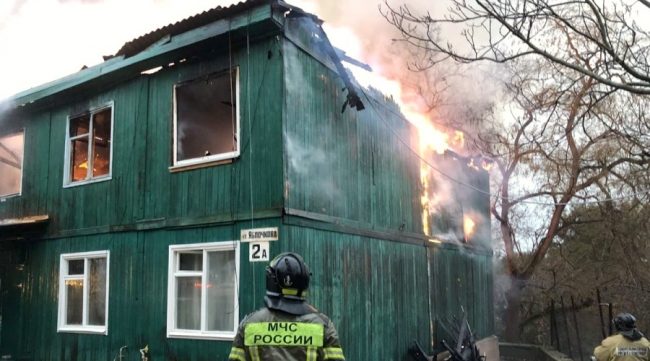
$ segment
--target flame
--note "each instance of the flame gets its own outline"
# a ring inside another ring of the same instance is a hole
[[[476,163],[474,159],[475,158],[470,158],[470,160],[468,164],[466,165],[470,168],[478,171],[479,170],[480,170],[479,166]]]
[[[481,165],[481,166],[484,170],[490,172],[493,167],[495,163],[493,161],[489,160],[483,159]]]
[[[426,235],[430,235],[429,221],[430,211],[429,181],[429,169],[424,162],[421,162],[420,173],[421,182],[423,189],[422,194],[420,198],[422,207],[422,221],[423,233]]]
[[[370,72],[354,67],[350,69],[359,83],[366,87],[371,86],[393,100],[399,107],[405,118],[418,129],[419,141],[421,145],[423,145],[439,154],[450,148],[450,143],[456,146],[462,146],[464,143],[464,136],[462,132],[456,131],[452,137],[444,132],[434,127],[430,117],[426,112],[419,109],[415,103],[406,95],[402,84],[397,80],[389,79],[381,75],[381,67],[373,64],[375,71]]]
[[[333,27],[326,24],[328,36],[333,44],[346,44],[345,50],[350,56],[369,62],[374,71],[369,72],[357,67],[350,67],[349,69],[358,83],[365,87],[371,87],[383,93],[387,99],[392,99],[398,106],[405,119],[409,121],[417,130],[417,138],[419,146],[420,166],[420,180],[422,188],[420,199],[422,210],[421,216],[422,224],[422,230],[425,235],[432,235],[429,220],[441,202],[440,195],[434,193],[435,189],[431,183],[433,176],[430,163],[433,153],[442,154],[451,147],[463,148],[465,143],[464,133],[460,131],[443,131],[435,127],[432,118],[432,110],[426,106],[412,89],[408,87],[407,80],[398,77],[408,70],[402,67],[396,67],[396,63],[392,63],[379,59],[373,59],[372,56],[365,57],[363,43],[356,34],[349,29],[341,27]],[[369,104],[380,116],[385,111],[374,104]],[[391,79],[384,75],[390,73]]]
[[[463,225],[465,240],[466,242],[473,236],[476,230],[476,224],[474,220],[469,216],[465,214],[464,219]]]
[[[458,130],[457,129],[454,133],[454,137],[452,139],[452,145],[457,148],[464,148],[465,144],[465,136],[463,132]]]

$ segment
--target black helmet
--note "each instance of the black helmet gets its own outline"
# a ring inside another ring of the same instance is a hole
[[[298,315],[314,312],[316,310],[305,302],[310,279],[311,273],[301,256],[295,253],[290,252],[283,253],[275,257],[266,268],[266,290],[265,303],[268,308],[283,311],[291,314]]]
[[[628,313],[620,313],[612,321],[617,332],[618,331],[630,331],[636,328],[636,318],[632,314]]]

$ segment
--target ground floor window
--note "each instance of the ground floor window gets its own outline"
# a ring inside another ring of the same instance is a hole
[[[238,294],[239,248],[236,242],[211,243],[182,245],[172,245],[169,249],[168,306],[167,337],[198,338],[230,339],[234,337],[238,323]]]
[[[59,332],[71,332],[100,333],[107,334],[108,306],[109,251],[92,252],[64,254],[60,255],[58,327]]]

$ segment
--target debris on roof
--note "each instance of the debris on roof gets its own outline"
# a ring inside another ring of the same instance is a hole
[[[218,6],[174,23],[165,26],[152,31],[126,43],[113,55],[104,57],[105,60],[115,57],[123,56],[127,58],[136,54],[146,49],[163,38],[180,34],[211,23],[220,19],[226,18],[234,14],[259,5],[272,3],[268,0],[248,0],[226,7]]]

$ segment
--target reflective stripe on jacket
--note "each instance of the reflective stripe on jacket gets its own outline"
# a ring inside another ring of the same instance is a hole
[[[594,355],[597,361],[650,361],[650,342],[644,337],[636,341],[632,341],[626,338],[622,334],[617,334],[609,337],[602,341],[601,345],[597,346],[594,351]]]
[[[272,360],[295,361],[308,361],[345,360],[335,327],[328,317],[319,313],[312,313],[296,316],[263,308],[248,315],[240,324],[228,360],[237,361],[268,361]]]

